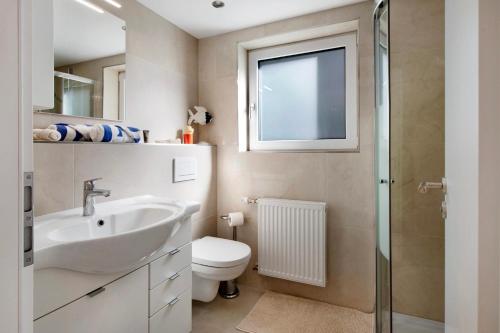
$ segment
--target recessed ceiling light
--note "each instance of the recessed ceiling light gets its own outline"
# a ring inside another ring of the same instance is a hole
[[[101,8],[85,0],[74,0],[77,2],[101,14],[105,13],[103,12],[105,11]]]
[[[219,0],[216,0],[212,2],[212,6],[215,8],[221,8],[225,6],[225,3],[224,2]]]
[[[108,3],[117,8],[121,8],[122,6],[121,4],[113,0],[104,0]]]

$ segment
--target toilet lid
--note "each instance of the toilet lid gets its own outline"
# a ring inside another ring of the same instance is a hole
[[[206,236],[206,237],[193,241],[192,246],[192,251],[193,263],[215,267],[232,267],[237,266],[246,262],[251,254],[251,250],[249,246],[240,242],[214,237]]]

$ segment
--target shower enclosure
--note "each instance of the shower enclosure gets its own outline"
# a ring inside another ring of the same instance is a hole
[[[431,191],[423,195],[417,191],[420,181],[440,181],[444,173],[444,0],[384,0],[379,2],[374,12],[375,94],[376,109],[375,122],[375,161],[377,221],[377,333],[444,333],[444,225],[440,210],[442,191]]]
[[[392,180],[390,176],[390,140],[389,77],[389,18],[389,5],[387,0],[379,2],[374,14],[375,88],[375,103],[376,107],[375,126],[376,142],[375,140],[376,158],[375,166],[377,221],[377,249],[376,253],[377,267],[377,306],[376,310],[377,320],[377,333],[391,332],[391,269],[390,260],[391,256],[390,231],[390,191]]]

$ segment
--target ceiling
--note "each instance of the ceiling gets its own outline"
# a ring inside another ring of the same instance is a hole
[[[126,25],[124,21],[107,12],[101,14],[80,4],[75,1],[63,0],[54,0],[54,39],[55,67],[78,63],[91,60],[124,53],[126,48],[126,32],[121,28]]]
[[[258,25],[316,12],[336,7],[362,2],[367,0],[225,0],[225,7],[219,9],[213,8],[211,4],[212,0],[185,0],[177,1],[155,0],[137,0],[142,4],[187,32],[198,38],[203,38]]]

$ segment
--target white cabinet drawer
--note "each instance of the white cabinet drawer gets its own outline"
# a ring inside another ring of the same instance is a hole
[[[192,260],[191,243],[189,243],[178,249],[173,250],[168,254],[157,259],[149,264],[150,274],[150,284],[149,288],[152,289],[160,284],[176,273],[180,272],[184,268],[191,265]]]
[[[192,305],[191,294],[191,289],[189,289],[179,296],[174,304],[166,306],[153,316],[150,318],[149,333],[186,333],[191,332],[192,327],[191,322]]]
[[[192,285],[192,273],[191,268],[192,267],[188,266],[181,271],[175,274],[170,277],[165,281],[150,291],[150,316],[154,315],[158,311],[172,301],[178,296],[188,289],[191,289]]]
[[[143,267],[91,293],[92,296],[87,295],[47,315],[40,318],[34,322],[34,333],[87,333],[91,332],[122,333],[148,333],[148,268]]]

